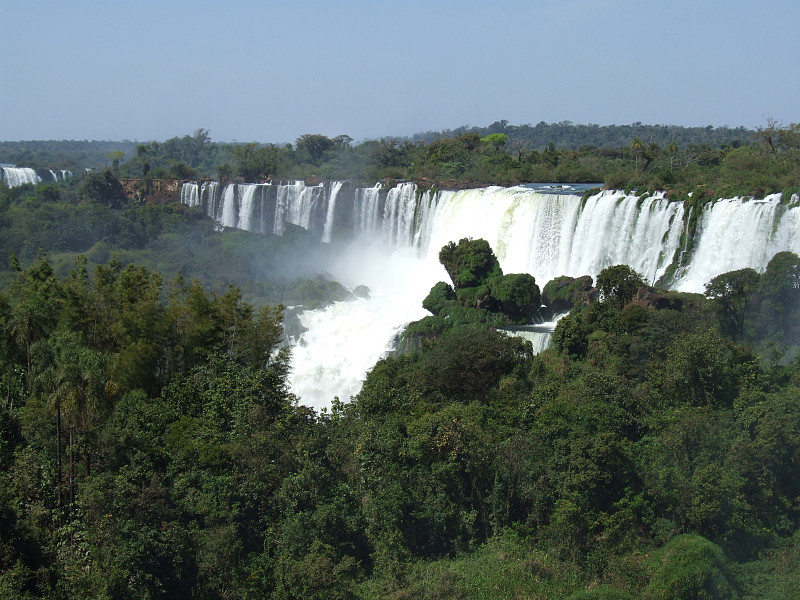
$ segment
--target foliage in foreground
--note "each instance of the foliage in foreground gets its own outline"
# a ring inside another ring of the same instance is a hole
[[[527,343],[480,326],[453,327],[415,352],[376,363],[357,398],[320,415],[299,406],[286,387],[288,353],[279,347],[281,309],[248,305],[234,287],[220,295],[179,279],[165,283],[154,270],[111,262],[89,270],[83,261],[67,276],[58,276],[44,256],[17,275],[0,300],[0,594],[7,597],[82,598],[344,598],[365,597],[784,598],[796,593],[800,562],[800,458],[800,364],[772,355],[762,360],[741,339],[757,341],[758,332],[787,336],[782,324],[795,321],[800,304],[794,278],[800,258],[779,255],[748,298],[743,335],[728,307],[750,288],[709,286],[708,297],[635,288],[636,273],[613,267],[597,277],[601,289],[558,324],[554,348],[534,357]]]

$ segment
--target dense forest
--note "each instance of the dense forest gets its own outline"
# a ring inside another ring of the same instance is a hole
[[[550,143],[559,148],[576,150],[582,147],[615,148],[628,147],[635,137],[664,147],[673,141],[681,148],[694,144],[704,144],[712,147],[735,146],[750,143],[757,132],[743,127],[689,127],[670,125],[649,125],[638,123],[627,125],[582,125],[565,122],[548,124],[542,121],[536,125],[512,125],[506,120],[499,120],[486,127],[463,126],[453,130],[433,131],[406,136],[396,136],[385,138],[401,143],[405,141],[430,143],[435,140],[455,138],[468,133],[484,137],[496,133],[506,134],[514,147],[521,146],[528,150],[544,150]],[[211,142],[208,129],[198,129],[191,135],[172,138],[162,143],[154,142],[139,143],[127,140],[121,142],[52,140],[48,141],[0,141],[0,162],[41,169],[50,168],[87,168],[100,169],[111,164],[114,159],[131,159],[140,152],[162,154],[166,158],[183,161],[194,167],[201,166],[201,161],[197,161],[197,150]],[[242,144],[232,143],[216,143],[207,147],[203,159],[206,169],[231,160],[230,150]],[[349,146],[353,139],[349,136],[343,135],[332,139],[341,145],[345,140]],[[372,144],[366,140],[360,143]]]
[[[536,282],[531,276],[504,273],[484,240],[452,240],[438,255],[451,281],[438,282],[420,303],[431,315],[409,326],[397,352],[374,365],[359,394],[318,413],[304,406],[287,386],[291,349],[283,343],[288,303],[312,306],[346,297],[348,291],[321,276],[335,247],[321,244],[297,227],[279,236],[220,230],[185,205],[131,205],[122,192],[120,176],[261,180],[273,177],[413,179],[432,182],[566,181],[585,168],[585,180],[621,187],[668,187],[678,200],[696,204],[739,189],[749,194],[798,190],[799,127],[771,124],[743,143],[672,145],[636,138],[615,149],[554,147],[513,149],[509,132],[463,132],[426,142],[382,140],[353,146],[347,137],[302,136],[293,147],[245,144],[223,149],[204,130],[160,144],[137,145],[132,156],[111,149],[108,167],[52,184],[0,187],[0,252],[10,258],[0,273],[0,598],[649,598],[789,599],[800,594],[800,257],[788,251],[774,255],[763,273],[746,268],[709,280],[702,295],[653,288],[625,264],[608,267],[595,277]],[[552,348],[534,356],[530,344],[496,329],[528,320],[544,305],[570,311],[557,325]]]
[[[415,134],[411,139],[417,141],[431,142],[439,139],[454,138],[464,134],[473,133],[483,137],[496,133],[508,135],[510,144],[533,150],[544,150],[550,143],[559,148],[577,150],[582,147],[619,148],[628,147],[637,138],[665,147],[674,141],[681,149],[697,143],[714,147],[743,145],[751,142],[757,131],[742,127],[730,128],[726,126],[687,127],[671,125],[649,125],[638,122],[628,125],[573,124],[569,121],[554,123],[539,122],[535,125],[512,125],[506,120],[499,120],[486,127],[474,127],[464,126],[451,130]]]
[[[412,180],[428,185],[451,186],[502,184],[537,181],[602,183],[613,188],[667,189],[683,194],[702,184],[718,195],[762,195],[796,185],[800,130],[797,124],[784,125],[770,120],[757,130],[634,125],[624,126],[575,125],[568,123],[513,126],[502,120],[487,127],[421,134],[412,138],[386,138],[354,144],[349,136],[302,135],[292,144],[279,145],[256,143],[229,144],[213,142],[207,129],[198,129],[191,135],[155,142],[114,147],[104,142],[0,142],[0,163],[12,163],[33,168],[75,168],[74,155],[91,161],[80,166],[101,170],[108,167],[118,177],[194,179],[253,182],[290,178],[318,181],[322,179],[349,179],[367,182],[387,180]]]

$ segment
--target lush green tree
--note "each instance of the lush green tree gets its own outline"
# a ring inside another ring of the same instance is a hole
[[[745,320],[748,310],[748,306],[751,297],[758,287],[760,278],[758,272],[751,268],[745,268],[718,275],[705,285],[705,293],[706,297],[715,301],[726,328],[735,336],[740,336],[744,335]]]
[[[600,301],[620,310],[633,299],[640,288],[646,285],[641,275],[626,265],[615,265],[604,269],[597,275],[597,285]]]
[[[508,141],[508,135],[501,133],[492,133],[480,140],[481,143],[489,147],[495,153],[499,153],[505,146]]]
[[[323,135],[315,134],[304,134],[297,139],[295,143],[296,150],[302,154],[307,155],[311,162],[315,164],[319,164],[323,158],[326,152],[333,149],[337,145],[336,141]]]
[[[432,287],[430,292],[423,301],[423,307],[434,315],[439,315],[447,303],[456,301],[456,295],[453,287],[445,282],[439,282]]]
[[[452,281],[456,291],[462,288],[478,286],[486,282],[489,278],[502,275],[502,270],[491,248],[486,240],[480,239],[463,238],[457,244],[451,241],[440,250],[439,259],[445,268]]]
[[[423,389],[434,389],[447,398],[484,398],[491,387],[497,384],[502,376],[509,374],[519,363],[530,356],[530,345],[519,338],[510,338],[501,333],[473,328],[461,328],[450,331],[428,349],[422,356],[419,371],[418,380]]]
[[[768,322],[769,334],[775,335],[780,339],[786,339],[792,341],[797,339],[795,332],[797,320],[797,314],[800,307],[800,257],[791,252],[785,251],[776,254],[769,262],[765,271],[760,277],[758,284],[758,291],[762,296],[762,314],[760,318]]]
[[[124,194],[121,184],[113,171],[106,169],[102,173],[92,172],[85,174],[81,182],[81,189],[84,197],[102,204],[118,208],[125,204],[127,200]]]
[[[489,286],[491,299],[497,305],[499,312],[509,315],[513,319],[528,322],[537,314],[541,306],[541,298],[539,289],[532,275],[525,273],[520,274],[507,274],[500,277],[494,277],[489,280]]]
[[[635,137],[632,141],[630,147],[631,152],[634,154],[636,166],[636,171],[637,177],[639,172],[639,162],[640,158],[644,151],[644,145],[639,137]]]

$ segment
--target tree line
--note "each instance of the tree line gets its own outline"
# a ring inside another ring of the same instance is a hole
[[[324,179],[349,179],[367,182],[383,180],[415,180],[425,185],[456,186],[538,182],[591,182],[615,188],[663,189],[675,191],[676,197],[703,185],[718,194],[762,195],[798,186],[798,126],[770,121],[755,130],[705,127],[699,128],[634,124],[627,126],[577,125],[566,123],[513,126],[502,120],[484,128],[463,128],[417,135],[410,138],[385,138],[354,143],[350,136],[301,135],[294,144],[230,143],[213,142],[207,129],[198,129],[190,135],[116,149],[89,165],[97,169],[108,168],[117,177],[197,179],[252,182],[291,178],[313,181]],[[61,166],[56,142],[7,142],[0,144],[0,159],[41,168]]]

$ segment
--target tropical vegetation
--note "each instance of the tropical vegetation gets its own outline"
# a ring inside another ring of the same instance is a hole
[[[651,288],[627,265],[612,265],[592,278],[559,278],[550,283],[503,272],[486,241],[466,239],[443,246],[439,256],[451,282],[438,282],[421,302],[432,315],[409,327],[402,350],[375,363],[358,395],[316,413],[287,387],[290,350],[284,343],[289,301],[318,305],[347,292],[321,276],[329,250],[297,227],[281,237],[219,230],[182,204],[132,206],[122,192],[121,176],[200,176],[220,167],[225,178],[329,177],[361,164],[351,177],[407,178],[464,184],[580,172],[632,187],[663,186],[672,171],[675,195],[692,190],[691,203],[712,199],[724,190],[789,191],[797,185],[797,126],[771,126],[745,144],[699,150],[677,144],[669,151],[635,140],[614,152],[549,147],[512,152],[505,131],[465,132],[427,142],[352,144],[352,140],[307,136],[292,147],[243,145],[222,162],[204,130],[179,140],[184,153],[169,164],[162,145],[141,145],[134,157],[114,155],[107,169],[53,184],[0,189],[0,250],[10,258],[0,280],[0,598],[686,598],[784,599],[800,597],[800,259],[789,251],[774,255],[763,273],[743,268],[709,280],[702,295]],[[552,348],[534,356],[529,343],[496,330],[534,315],[543,303],[569,311],[554,331]],[[270,257],[259,264],[243,260],[254,254]]]

